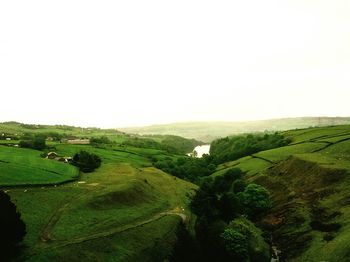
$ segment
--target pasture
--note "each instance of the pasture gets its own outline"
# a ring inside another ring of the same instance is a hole
[[[0,186],[40,185],[49,184],[55,184],[76,179],[79,173],[77,168],[71,165],[56,161],[43,158],[39,155],[43,152],[34,150],[4,146],[0,146]]]

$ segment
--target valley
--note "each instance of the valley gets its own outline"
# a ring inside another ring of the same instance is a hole
[[[350,194],[350,125],[300,129],[264,134],[259,133],[224,138],[211,144],[210,153],[200,158],[186,157],[184,148],[204,149],[206,154],[210,148],[199,141],[194,145],[192,140],[158,135],[146,136],[132,135],[110,130],[92,130],[86,135],[87,130],[64,127],[68,134],[50,126],[31,129],[31,136],[46,135],[47,148],[43,151],[19,147],[20,139],[0,139],[0,186],[11,198],[26,225],[27,232],[23,241],[24,248],[19,261],[110,261],[158,261],[169,258],[173,261],[187,253],[188,261],[194,261],[200,258],[195,242],[179,249],[183,236],[179,235],[179,230],[184,227],[193,241],[200,236],[203,225],[202,207],[200,197],[194,210],[193,200],[207,182],[218,188],[216,200],[205,209],[211,220],[206,229],[210,231],[215,222],[222,230],[239,225],[246,227],[256,236],[255,248],[260,251],[250,255],[260,257],[261,261],[268,261],[268,257],[278,253],[278,261],[346,261],[349,255],[347,245],[350,240],[349,200]],[[244,210],[239,211],[236,203],[235,211],[228,209],[222,218],[215,212],[221,212],[221,201],[232,192],[239,197],[242,190],[249,184],[263,186],[269,193],[272,206],[262,213],[247,213],[250,220],[245,220]],[[77,152],[85,151],[98,155],[103,164],[92,172],[81,172],[77,166],[44,157],[50,152],[71,159]],[[47,139],[53,136],[87,138],[98,143],[72,144],[61,140]],[[8,133],[23,136],[28,130],[17,124],[4,124]],[[239,176],[243,189],[235,189],[238,182],[228,177],[228,172]],[[166,148],[160,143],[167,141]],[[231,149],[226,147],[232,141]],[[227,261],[218,257],[218,261]]]

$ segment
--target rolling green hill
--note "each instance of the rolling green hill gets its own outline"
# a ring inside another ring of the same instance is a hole
[[[116,138],[121,138],[125,141],[135,137],[118,133],[107,136],[114,143],[100,144],[77,145],[51,141],[47,142],[52,150],[62,156],[72,156],[81,150],[97,154],[102,160],[102,165],[92,173],[81,173],[72,165],[41,157],[42,151],[16,147],[17,141],[1,140],[0,151],[0,187],[10,195],[27,227],[27,233],[24,240],[25,249],[20,260],[27,261],[104,261],[152,261],[169,257],[176,239],[178,229],[182,224],[191,222],[191,213],[188,207],[189,202],[197,187],[193,184],[171,176],[152,166],[155,159],[171,158],[175,159],[180,156],[162,149],[142,147],[124,144]],[[169,146],[180,141],[179,148],[192,147],[193,141],[181,138],[165,136],[147,137],[156,142],[165,140]],[[5,131],[18,132],[24,128],[10,122],[18,128]],[[100,136],[102,131],[91,133],[87,137]],[[33,133],[44,133],[39,127]],[[49,131],[56,127],[45,127],[45,132]]]
[[[208,143],[217,138],[235,134],[270,131],[277,131],[305,128],[319,126],[341,125],[350,124],[350,117],[304,117],[302,118],[296,118],[276,119],[255,121],[237,122],[190,122],[178,123],[140,127],[119,128],[120,131],[131,133],[136,133],[141,135],[152,134],[170,134],[180,136],[187,138],[193,138]]]
[[[284,136],[292,139],[292,143],[286,146],[261,152],[233,161],[219,165],[213,176],[219,176],[231,168],[237,167],[246,172],[246,179],[264,186],[270,191],[273,201],[273,208],[261,223],[266,230],[271,233],[273,243],[281,252],[282,261],[348,261],[349,255],[348,244],[350,240],[350,222],[349,218],[350,210],[350,126],[333,126],[335,127],[315,128],[283,132]]]
[[[164,140],[170,148],[174,145],[182,151],[198,142],[177,137],[157,135],[137,136],[111,132],[108,137],[112,142],[83,145],[68,144],[57,141],[48,142],[50,149],[63,156],[72,156],[81,150],[97,154],[102,160],[102,165],[92,173],[80,173],[74,166],[40,157],[42,151],[15,147],[16,141],[1,140],[0,151],[0,189],[6,190],[18,208],[27,227],[27,234],[24,239],[25,249],[20,260],[27,261],[155,261],[170,258],[177,239],[177,231],[183,222],[193,231],[195,220],[189,208],[191,198],[196,193],[197,186],[157,169],[155,163],[163,160],[175,166],[184,161],[185,156],[157,147]],[[266,238],[271,237],[273,246],[280,250],[281,261],[349,261],[348,243],[350,239],[350,125],[298,129],[281,132],[288,145],[280,147],[279,143],[271,147],[262,144],[263,148],[273,148],[265,151],[252,150],[251,155],[218,165],[211,177],[221,176],[231,169],[238,168],[245,172],[244,180],[262,185],[270,191],[273,203],[270,212],[256,225],[263,229]],[[88,137],[100,137],[102,130],[90,133]],[[18,123],[9,123],[18,126],[10,132],[19,132]],[[130,143],[123,143],[129,139],[135,139]],[[42,133],[39,128],[33,133]],[[262,135],[267,141],[270,136]],[[55,128],[48,126],[45,131]],[[270,138],[282,136],[274,134]],[[208,164],[212,156],[207,156]],[[139,139],[150,139],[145,142]]]
[[[0,146],[0,186],[23,185],[33,185],[56,184],[76,179],[78,176],[78,170],[76,167],[60,162],[43,158],[40,155],[40,151],[28,149],[9,147],[10,146]]]

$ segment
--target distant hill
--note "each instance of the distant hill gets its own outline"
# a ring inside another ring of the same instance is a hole
[[[180,136],[187,138],[192,138],[206,142],[210,142],[219,137],[223,137],[234,134],[269,131],[280,131],[320,126],[328,126],[350,124],[350,117],[302,117],[300,118],[290,118],[276,119],[241,122],[183,122],[160,125],[155,125],[140,127],[119,128],[120,131],[131,133],[136,133],[141,135],[150,134],[162,134],[160,135],[168,134]]]

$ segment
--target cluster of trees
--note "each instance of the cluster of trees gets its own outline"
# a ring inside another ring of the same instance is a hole
[[[0,233],[0,261],[11,261],[18,254],[21,247],[21,243],[26,233],[26,227],[24,223],[21,219],[20,213],[16,211],[16,206],[11,202],[10,198],[4,191],[0,191]]]
[[[234,168],[229,170],[222,176],[218,176],[214,179],[210,177],[204,180],[199,189],[191,204],[192,211],[198,216],[196,226],[196,234],[200,249],[204,256],[204,260],[209,261],[268,261],[269,255],[269,251],[268,246],[264,240],[261,231],[250,221],[257,221],[269,209],[271,204],[270,200],[269,193],[264,187],[256,184],[246,184],[242,178],[243,172],[239,169]]]
[[[160,143],[159,143],[152,139],[139,137],[130,137],[121,143],[123,144],[121,145],[130,146],[141,148],[148,148],[157,149],[161,149]]]
[[[210,150],[210,154],[213,158],[214,163],[218,164],[238,159],[242,157],[250,155],[259,152],[259,151],[271,149],[288,145],[291,141],[287,139],[282,135],[278,133],[272,133],[274,134],[255,135],[251,134],[238,136],[229,137],[218,139],[212,142]]]
[[[188,139],[178,136],[171,135],[167,135],[161,142],[162,149],[167,151],[171,153],[180,154],[185,154],[191,152],[192,152],[193,148],[201,144],[203,144],[202,143],[194,139]]]
[[[108,138],[109,137],[103,136],[99,137],[94,137],[90,138],[90,143],[94,145],[107,144],[111,144],[114,142],[112,141]]]
[[[154,166],[162,170],[175,176],[198,184],[201,180],[201,178],[211,175],[215,170],[218,164],[238,159],[242,157],[250,155],[260,151],[284,146],[290,143],[290,140],[285,138],[280,134],[274,133],[275,134],[253,135],[251,134],[247,135],[228,137],[216,140],[211,143],[210,155],[205,155],[201,158],[191,158],[187,157],[177,158],[170,158],[170,157],[160,160],[154,159]],[[193,140],[192,148],[196,145]]]
[[[77,153],[74,155],[71,163],[76,166],[79,167],[80,170],[87,173],[88,172],[93,172],[96,168],[100,167],[102,161],[100,157],[92,153],[87,152],[87,151],[82,150],[78,153]]]
[[[122,143],[124,145],[142,148],[149,148],[163,150],[169,153],[174,154],[185,154],[191,152],[195,146],[202,144],[202,143],[194,139],[188,139],[178,136],[169,135],[165,136],[153,136],[152,138],[142,137],[130,137]]]
[[[205,157],[199,158],[186,157],[172,158],[168,157],[161,160],[156,160],[155,158],[154,166],[172,175],[195,183],[199,183],[200,179],[203,177],[208,176],[214,172],[216,167],[215,165],[211,163],[211,157],[207,155],[203,156]]]
[[[21,138],[23,139],[19,142],[19,146],[23,148],[29,148],[38,150],[42,150],[46,148],[46,142],[44,137],[39,135],[36,136],[32,135],[30,136],[25,136]]]

